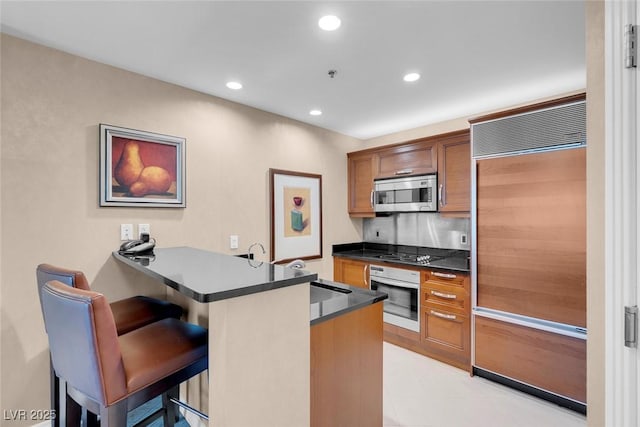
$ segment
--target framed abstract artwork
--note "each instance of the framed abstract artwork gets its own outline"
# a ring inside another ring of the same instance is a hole
[[[271,210],[271,260],[278,263],[290,261],[296,259],[308,260],[322,257],[322,179],[321,175],[273,169],[269,169],[270,178]]]
[[[113,126],[100,123],[100,206],[159,207],[185,207],[185,138]]]

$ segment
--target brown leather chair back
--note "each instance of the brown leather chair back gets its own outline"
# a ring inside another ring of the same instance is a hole
[[[39,290],[43,287],[46,282],[56,280],[76,288],[87,290],[91,290],[87,279],[83,272],[54,266],[49,264],[45,263],[38,265],[36,271]]]
[[[58,376],[66,381],[71,386],[103,405],[113,402],[124,396],[127,392],[125,375],[116,328],[111,309],[105,297],[100,293],[72,287],[60,281],[49,281],[44,284],[41,291],[42,308],[48,337],[53,366]]]

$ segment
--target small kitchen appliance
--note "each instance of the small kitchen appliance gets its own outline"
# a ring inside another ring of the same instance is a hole
[[[431,173],[431,175],[411,176],[399,178],[383,179],[374,180],[373,204],[375,212],[437,212],[436,192],[437,186],[437,175]]]

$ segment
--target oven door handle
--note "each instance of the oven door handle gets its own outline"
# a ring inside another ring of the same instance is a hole
[[[388,285],[398,287],[413,289],[420,289],[420,283],[415,283],[400,281],[393,279],[387,278],[383,278],[376,276],[372,276],[370,275],[369,279],[370,285],[374,281],[384,285]]]

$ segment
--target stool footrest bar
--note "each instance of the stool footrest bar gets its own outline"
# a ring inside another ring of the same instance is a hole
[[[169,400],[173,403],[182,408],[194,414],[207,421],[209,420],[209,416],[203,413],[183,402],[179,400],[172,397]]]

